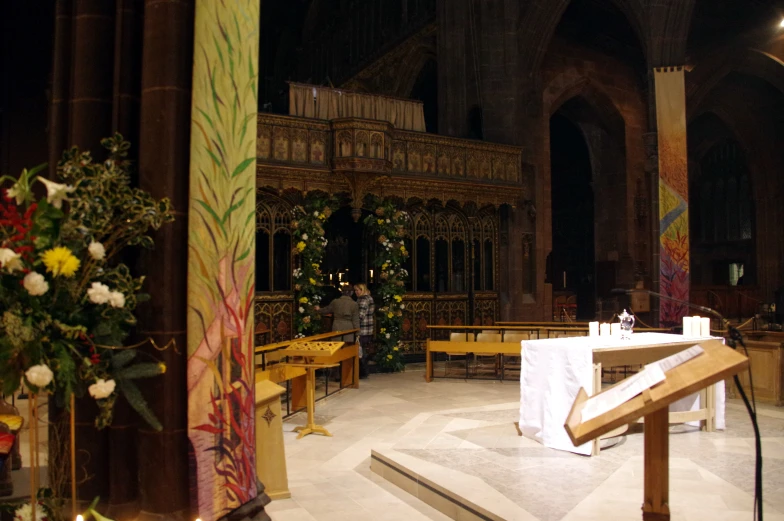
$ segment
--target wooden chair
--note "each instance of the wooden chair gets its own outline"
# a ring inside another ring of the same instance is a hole
[[[450,342],[474,342],[475,338],[473,332],[465,333],[456,333],[452,332],[454,333],[450,333]],[[463,359],[467,368],[468,362],[468,354],[460,353],[452,353],[446,352],[447,358],[445,365],[445,369],[444,376],[446,376],[448,372],[450,363],[452,362],[452,357],[459,357]]]
[[[478,373],[479,366],[482,361],[487,361],[492,360],[493,366],[493,372],[495,376],[497,376],[499,367],[499,360],[500,354],[484,354],[474,353],[474,374]],[[500,343],[502,340],[502,335],[496,332],[490,333],[483,333],[478,333],[476,340],[478,342],[496,342]]]
[[[503,343],[516,345],[516,351],[510,351],[501,355],[502,380],[505,372],[508,369],[520,371],[521,367],[521,359],[520,350],[522,341],[529,340],[531,334],[527,332],[520,333],[514,332],[516,333],[505,333],[503,339]]]

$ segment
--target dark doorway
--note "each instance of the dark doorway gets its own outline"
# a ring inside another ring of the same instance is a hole
[[[594,203],[591,163],[588,148],[581,129],[563,115],[556,113],[550,120],[552,212],[552,229],[553,235],[551,281],[555,294],[576,295],[577,319],[592,319],[595,314],[596,291],[595,286]]]
[[[351,284],[368,282],[366,275],[367,259],[363,220],[367,212],[363,212],[363,216],[356,223],[351,215],[351,207],[342,207],[330,216],[324,226],[326,238],[328,242],[325,251],[323,271],[327,280],[336,285],[342,276],[342,281]]]

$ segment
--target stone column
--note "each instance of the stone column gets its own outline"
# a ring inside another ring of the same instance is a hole
[[[684,72],[682,67],[667,67],[654,69],[659,172],[658,181],[659,261],[659,292],[675,298],[688,301],[690,282],[688,201],[688,168],[686,138],[687,138]],[[687,312],[685,307],[660,298],[659,313],[660,324],[664,326],[676,325]]]
[[[103,0],[75,0],[73,6],[72,33],[70,120],[68,146],[76,145],[82,149],[100,153],[100,140],[111,134],[113,77],[107,72],[113,70],[115,20],[114,3]]]
[[[141,264],[147,276],[145,287],[152,299],[140,307],[141,338],[151,337],[161,346],[174,339],[176,347],[152,354],[167,363],[166,376],[145,381],[145,396],[164,427],[161,432],[152,431],[146,424],[140,423],[138,433],[139,473],[141,519],[155,519],[187,516],[189,508],[189,470],[187,456],[186,342],[186,270],[187,260],[191,77],[193,42],[194,1],[176,0],[145,0],[144,12],[139,153],[139,185],[157,198],[171,198],[176,214],[175,222],[165,226],[154,236],[155,250],[144,253]]]
[[[55,10],[54,37],[52,71],[52,91],[50,104],[49,125],[49,178],[55,178],[56,167],[63,151],[68,145],[70,81],[71,46],[72,19],[71,14],[72,9],[71,0],[57,0]]]
[[[466,0],[437,0],[437,15],[438,33],[437,37],[438,91],[438,126],[440,134],[456,137],[466,137],[468,133],[468,110],[467,93],[469,77],[467,69],[468,63],[472,58],[471,49],[467,46],[468,30],[468,10]]]

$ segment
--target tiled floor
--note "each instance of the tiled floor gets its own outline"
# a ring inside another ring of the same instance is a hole
[[[426,385],[422,371],[410,368],[404,375],[374,375],[362,382],[360,389],[346,391],[317,404],[317,422],[324,424],[335,437],[308,436],[300,440],[290,431],[304,420],[297,416],[284,422],[291,499],[274,501],[266,508],[274,521],[381,520],[444,520],[449,518],[370,470],[370,450],[393,456],[450,481],[467,497],[503,505],[504,519],[552,521],[604,521],[639,519],[642,494],[642,433],[626,435],[618,445],[592,458],[551,450],[516,434],[513,426],[519,401],[518,382],[439,380]],[[754,452],[750,423],[740,402],[727,403],[727,432],[705,433],[682,426],[673,426],[671,438],[671,504],[674,520],[751,520]],[[760,405],[759,420],[763,436],[766,520],[784,521],[784,409]]]

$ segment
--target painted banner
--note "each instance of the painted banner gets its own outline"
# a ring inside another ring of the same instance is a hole
[[[188,430],[190,444],[192,517],[210,521],[218,519],[257,496],[255,461],[253,322],[255,238],[255,191],[259,25],[259,0],[234,0],[230,2],[197,0],[195,9],[193,83],[191,123],[187,346]]]
[[[654,69],[658,135],[659,181],[660,282],[659,291],[663,294],[682,300],[689,300],[690,273],[689,258],[688,177],[686,116],[684,72],[680,67]],[[661,326],[672,326],[681,323],[681,318],[687,311],[684,306],[668,300],[660,299],[659,320]]]

